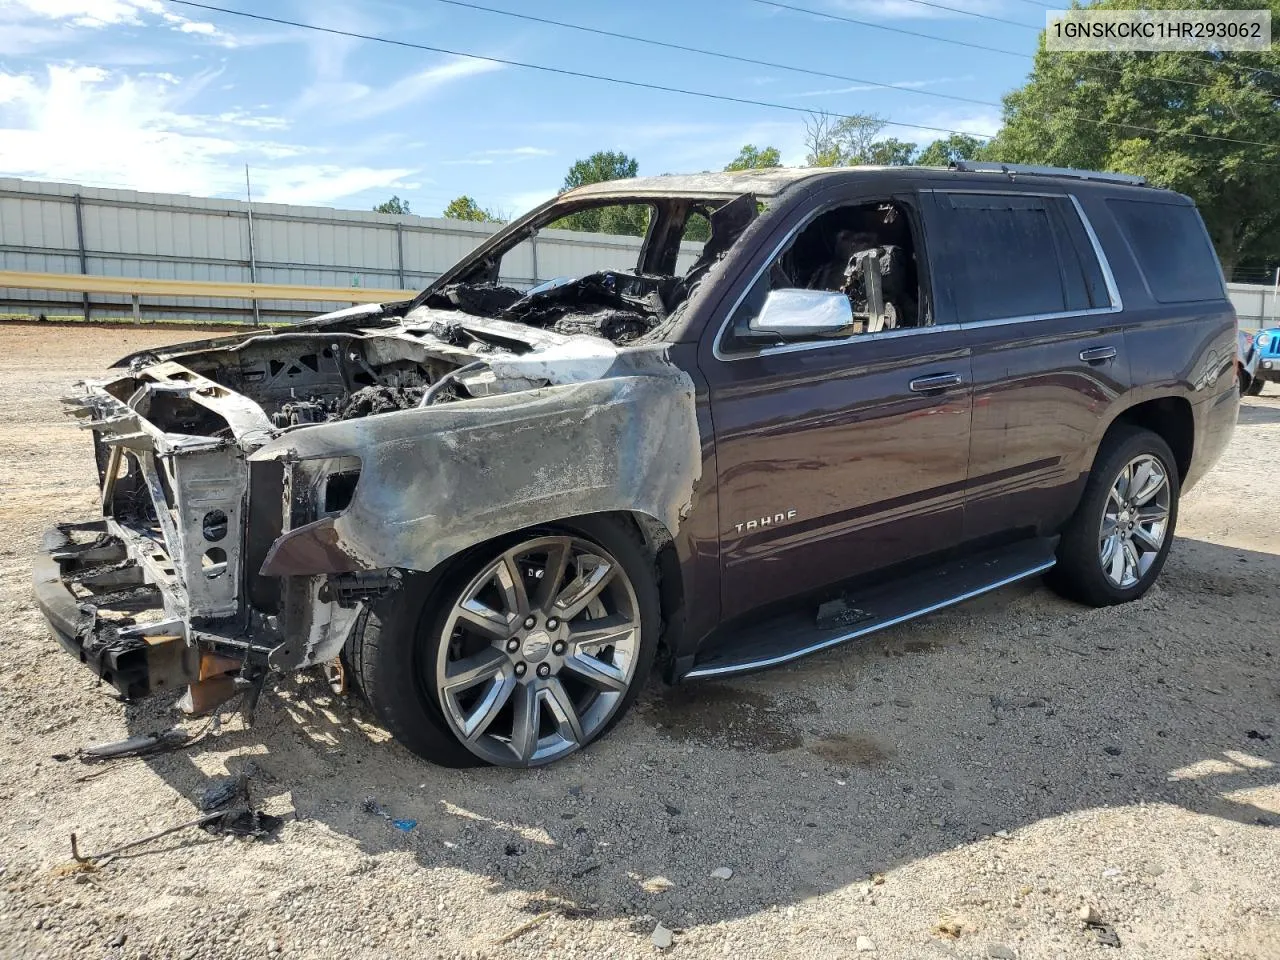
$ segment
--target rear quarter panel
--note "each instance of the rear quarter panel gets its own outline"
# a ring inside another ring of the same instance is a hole
[[[1117,401],[1113,416],[1106,421],[1094,444],[1095,450],[1109,426],[1128,409],[1142,403],[1167,397],[1181,398],[1190,405],[1195,426],[1190,468],[1182,483],[1184,490],[1193,486],[1216,461],[1230,440],[1238,412],[1239,397],[1235,365],[1237,350],[1237,317],[1224,288],[1220,299],[1185,303],[1160,303],[1156,299],[1125,236],[1105,203],[1105,193],[1094,193],[1080,198],[1107,254],[1124,303],[1124,334],[1133,387]]]

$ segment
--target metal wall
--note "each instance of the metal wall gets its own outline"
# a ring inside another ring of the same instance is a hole
[[[1255,330],[1265,327],[1273,327],[1280,326],[1280,298],[1275,287],[1270,285],[1227,283],[1228,292],[1238,315],[1240,327],[1246,330]]]
[[[147,278],[236,282],[257,282],[419,290],[498,229],[500,225],[317,207],[256,203],[252,204],[252,265],[250,257],[250,209],[244,202],[0,178],[0,269]],[[523,289],[545,279],[611,269],[635,269],[640,239],[550,229],[519,246],[502,259],[503,282]],[[60,292],[0,289],[0,312],[79,316],[86,308],[86,298]],[[144,315],[200,319],[252,317],[249,301],[174,298],[163,302],[142,301]],[[259,301],[264,320],[306,316],[347,305]],[[93,317],[131,315],[129,298],[94,294],[87,307]],[[692,264],[701,245],[684,244],[679,269]]]

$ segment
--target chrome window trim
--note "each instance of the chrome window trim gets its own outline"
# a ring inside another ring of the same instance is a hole
[[[723,362],[843,346],[853,343],[896,338],[939,331],[956,331],[1083,316],[1108,315],[1122,312],[1123,303],[1111,266],[1090,220],[1076,196],[1068,192],[1040,192],[967,188],[960,189],[928,188],[917,191],[922,194],[970,194],[1004,196],[1026,196],[1069,200],[1081,222],[1102,272],[1110,305],[1085,309],[989,319],[978,321],[893,329],[872,333],[854,334],[844,338],[784,344],[740,353],[727,353],[722,350],[727,331],[737,310],[760,278],[797,234],[827,209],[814,210],[788,231],[756,272],[732,305],[713,340],[713,357]]]

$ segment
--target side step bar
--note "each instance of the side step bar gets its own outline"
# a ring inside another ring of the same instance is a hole
[[[699,653],[693,668],[682,679],[703,678],[748,672],[775,666],[934,612],[1047,571],[1054,565],[1058,537],[1025,541],[915,572],[906,578],[879,585],[843,600],[804,611],[784,614],[718,637]]]

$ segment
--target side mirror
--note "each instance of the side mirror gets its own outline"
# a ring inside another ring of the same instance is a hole
[[[751,339],[792,340],[840,336],[847,334],[855,321],[848,296],[839,292],[797,289],[777,289],[769,292],[762,308],[748,323],[748,335]]]

